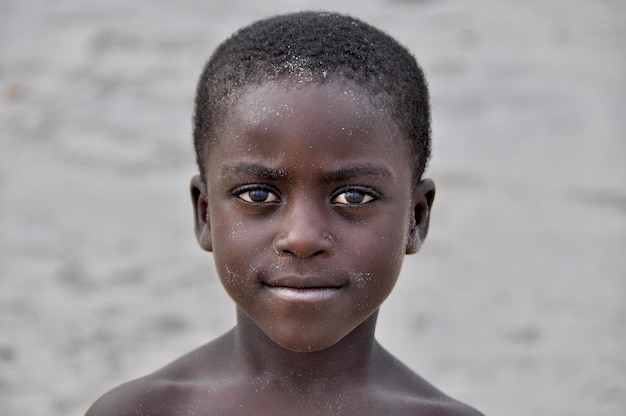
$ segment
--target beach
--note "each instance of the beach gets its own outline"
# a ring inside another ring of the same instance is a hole
[[[626,76],[626,3],[619,1],[408,0],[354,1],[232,2],[206,1],[4,0],[0,5],[0,414],[9,416],[82,415],[96,398],[114,386],[153,371],[233,327],[235,307],[218,282],[210,254],[199,249],[194,234],[188,181],[196,172],[191,135],[194,88],[203,65],[218,44],[239,27],[262,17],[305,9],[326,9],[352,14],[383,29],[409,48],[423,67],[430,86],[433,123],[433,156],[426,173],[438,185],[428,238],[420,252],[406,258],[398,285],[381,309],[376,337],[383,345],[436,387],[490,415],[602,416],[626,414]]]

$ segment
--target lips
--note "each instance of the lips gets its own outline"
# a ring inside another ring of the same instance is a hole
[[[332,288],[338,289],[342,287],[342,285],[334,280],[324,277],[291,275],[292,276],[276,277],[264,280],[264,285],[271,287],[283,287],[301,289]]]
[[[288,303],[297,303],[302,302],[306,303],[315,302],[322,302],[330,299],[340,292],[342,285],[329,279],[321,277],[305,276],[287,276],[285,277],[273,278],[263,282],[264,287],[270,292],[273,297]]]

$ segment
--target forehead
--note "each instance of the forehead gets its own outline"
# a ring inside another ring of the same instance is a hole
[[[363,125],[367,124],[373,121],[377,122],[392,123],[391,119],[386,118],[388,111],[381,97],[374,96],[364,89],[357,86],[351,81],[328,81],[323,83],[284,80],[280,81],[268,81],[255,85],[247,86],[239,90],[235,96],[226,106],[224,123],[232,122],[232,116],[243,118],[249,123],[260,123],[273,116],[283,116],[299,114],[312,118],[329,113],[335,113],[339,110],[348,110],[353,113],[351,119]]]
[[[226,159],[235,159],[261,161],[265,159],[277,162],[277,154],[288,153],[304,163],[328,164],[329,160],[340,161],[348,159],[356,163],[365,158],[371,163],[378,159],[393,159],[401,165],[412,166],[410,146],[407,139],[402,136],[395,122],[391,119],[382,99],[375,97],[350,82],[338,81],[329,81],[325,83],[302,83],[291,81],[278,82],[267,82],[243,88],[227,105],[221,121],[217,127],[215,137],[208,154],[209,166],[219,164]]]
[[[221,118],[216,127],[217,137],[222,136],[227,131],[242,125],[252,128],[268,128],[271,124],[289,119],[296,121],[303,127],[307,125],[315,125],[322,119],[335,122],[345,129],[363,131],[375,128],[383,128],[388,132],[383,137],[389,141],[402,137],[397,124],[391,118],[383,96],[374,96],[364,89],[357,86],[352,81],[342,80],[328,81],[323,83],[283,80],[281,81],[267,81],[259,84],[242,87],[228,100]]]

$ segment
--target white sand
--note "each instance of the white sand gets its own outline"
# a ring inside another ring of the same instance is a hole
[[[380,340],[422,375],[448,393],[492,415],[626,415],[626,107],[626,3],[621,1],[400,0],[392,1],[343,1],[340,8],[386,29],[414,51],[430,79],[434,110],[434,157],[429,172],[439,186],[430,237],[420,254],[408,258],[399,286],[384,307],[379,328]],[[145,374],[218,335],[233,324],[233,307],[216,280],[209,256],[195,246],[187,187],[194,168],[190,134],[193,89],[202,64],[217,43],[239,26],[266,15],[305,8],[337,8],[338,1],[301,1],[284,8],[278,0],[225,2],[209,1],[3,0],[0,5],[0,415],[81,415],[95,398],[118,383]]]

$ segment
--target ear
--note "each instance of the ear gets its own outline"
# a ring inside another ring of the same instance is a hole
[[[191,179],[190,187],[194,214],[195,234],[200,247],[207,251],[211,252],[212,248],[211,233],[208,206],[208,199],[206,183],[198,174]]]
[[[430,179],[423,179],[418,183],[413,192],[412,208],[413,216],[411,220],[406,250],[406,254],[413,254],[417,252],[421,246],[427,235],[429,226],[430,214],[434,200],[435,194],[435,183]]]

